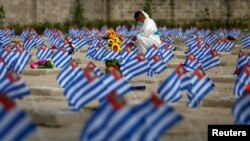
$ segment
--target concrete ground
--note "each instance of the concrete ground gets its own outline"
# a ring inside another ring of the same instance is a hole
[[[38,125],[38,130],[27,140],[32,141],[72,141],[79,140],[80,133],[86,121],[91,113],[98,105],[97,101],[92,102],[84,108],[79,113],[70,112],[66,101],[63,95],[63,89],[60,88],[56,81],[57,74],[60,70],[59,69],[45,70],[32,70],[27,67],[21,76],[22,78],[30,88],[32,95],[17,101],[20,106],[30,114],[33,119]],[[214,82],[216,86],[214,90],[206,96],[206,97],[198,108],[193,109],[186,106],[187,100],[185,91],[183,94],[183,98],[178,102],[172,105],[178,112],[184,116],[184,120],[182,121],[162,136],[162,140],[181,141],[188,141],[186,140],[198,141],[207,140],[207,126],[213,124],[233,124],[234,120],[231,112],[231,108],[235,100],[233,96],[233,90],[235,77],[232,74],[234,71],[237,59],[237,55],[241,47],[238,45],[229,53],[221,53],[219,54],[222,64],[221,69],[220,67],[214,68],[208,71],[207,74]],[[149,78],[145,75],[140,76],[132,80],[132,83],[146,84],[146,91],[134,91],[125,96],[128,102],[132,105],[140,102],[149,97],[151,92],[155,92],[161,83],[175,67],[180,62],[184,62],[184,52],[185,48],[182,43],[178,42],[176,51],[174,51],[175,57],[168,64],[168,70],[166,70],[161,74],[155,77],[156,79]],[[86,51],[86,46],[80,52],[76,52],[73,57],[77,60],[80,66],[85,67],[88,61],[92,61],[103,70],[104,68],[104,63],[86,59],[85,55]],[[34,49],[32,60],[35,60],[35,51]],[[246,52],[249,50],[243,50]]]

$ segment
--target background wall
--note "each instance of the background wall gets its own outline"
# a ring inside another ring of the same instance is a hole
[[[152,0],[152,9],[153,13],[152,17],[157,20],[158,19],[163,19],[170,20],[176,22],[196,20],[204,19],[204,11],[206,7],[210,14],[209,19],[222,19],[227,20],[244,18],[246,19],[250,19],[250,0]],[[57,22],[64,22],[72,19],[72,15],[74,6],[74,0],[0,0],[0,5],[3,5],[6,13],[5,23],[16,23],[25,24],[34,22],[37,23],[41,23],[46,21],[54,23]],[[84,14],[85,19],[89,21],[98,20],[133,20],[133,15],[135,11],[143,9],[144,0],[81,0],[81,3],[84,4],[85,11]]]

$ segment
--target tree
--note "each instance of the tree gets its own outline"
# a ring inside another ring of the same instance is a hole
[[[3,21],[5,17],[5,13],[3,5],[1,5],[0,10],[0,26],[4,25],[3,24]]]
[[[144,6],[143,9],[151,18],[152,15],[152,9],[151,8],[152,0],[145,0]]]
[[[84,22],[84,18],[83,13],[84,15],[84,9],[83,4],[80,3],[80,0],[76,0],[74,13],[73,18],[74,25],[75,24],[78,26],[82,26]]]

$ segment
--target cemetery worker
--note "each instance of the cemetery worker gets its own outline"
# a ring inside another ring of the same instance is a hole
[[[156,24],[153,19],[150,18],[148,14],[143,11],[138,11],[134,14],[134,18],[138,25],[141,25],[141,29],[140,30],[138,35],[131,38],[134,42],[135,44],[138,48],[139,52],[141,52],[145,53],[148,47],[149,48],[153,46],[153,45],[157,47],[158,49],[161,45],[161,41],[158,30]]]

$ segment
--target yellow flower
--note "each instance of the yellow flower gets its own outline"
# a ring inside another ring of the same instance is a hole
[[[117,37],[114,38],[114,43],[116,43],[120,44],[120,39]]]
[[[108,39],[108,44],[112,44],[116,42],[115,41],[114,39]]]
[[[122,51],[121,47],[118,43],[114,43],[114,45],[113,43],[111,49],[115,52],[121,52]]]

